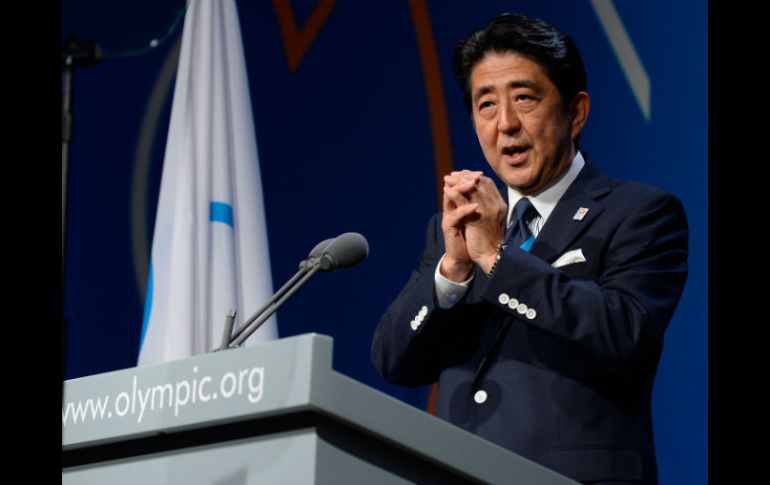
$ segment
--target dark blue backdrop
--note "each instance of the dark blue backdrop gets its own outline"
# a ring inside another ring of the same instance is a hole
[[[362,265],[343,272],[319,275],[277,313],[281,337],[316,331],[334,337],[334,365],[339,371],[422,409],[428,389],[402,389],[384,382],[369,362],[370,337],[381,314],[407,279],[422,249],[425,225],[437,206],[435,157],[428,100],[410,2],[391,0],[337,3],[294,71],[290,70],[273,2],[238,2],[249,75],[266,204],[273,282],[282,285],[316,241],[347,231],[361,231],[370,241],[371,255]],[[429,0],[426,4],[439,64],[454,168],[482,169],[489,174],[450,69],[451,52],[459,38],[504,10],[545,18],[574,36],[587,64],[592,110],[581,144],[610,175],[654,184],[679,195],[687,210],[691,229],[690,275],[681,304],[669,329],[654,393],[654,420],[662,484],[706,483],[707,455],[707,5],[701,1],[614,2],[618,17],[650,82],[649,119],[634,95],[598,13],[611,1],[533,0],[470,2]],[[140,56],[106,59],[97,67],[77,70],[74,98],[75,135],[72,147],[65,309],[68,326],[66,377],[70,378],[135,366],[142,318],[144,281],[170,108],[176,36]],[[63,1],[63,32],[99,39],[118,49],[121,26],[94,14],[85,0]],[[139,21],[151,10],[156,23],[167,26],[174,12],[134,2]],[[316,0],[290,1],[300,30],[316,8]],[[124,15],[125,38],[146,38]]]

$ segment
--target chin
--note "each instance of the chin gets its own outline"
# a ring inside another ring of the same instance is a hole
[[[513,188],[522,193],[525,193],[530,184],[529,181],[510,180],[510,179],[505,181],[506,185]]]
[[[509,173],[507,177],[501,177],[506,184],[507,185],[521,191],[532,184],[533,180],[528,174],[523,174],[519,173],[513,174]]]

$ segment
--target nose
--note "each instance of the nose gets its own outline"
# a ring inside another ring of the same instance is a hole
[[[515,133],[520,129],[521,125],[520,120],[511,101],[506,101],[501,104],[500,115],[498,121],[498,131],[502,133],[511,134]]]

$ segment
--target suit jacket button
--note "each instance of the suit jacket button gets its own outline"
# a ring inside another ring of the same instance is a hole
[[[520,303],[517,307],[516,309],[518,313],[524,315],[527,311],[528,309],[526,305],[522,303]]]
[[[510,298],[510,299],[507,304],[511,310],[516,310],[517,306],[519,305],[519,301],[515,298]]]
[[[526,318],[532,320],[536,317],[537,313],[534,309],[531,308],[527,310],[525,314]]]
[[[411,328],[416,331],[420,324],[417,321],[413,320],[412,320],[410,324]]]
[[[498,300],[501,304],[505,305],[509,302],[510,298],[506,293],[501,293],[498,298]]]
[[[474,401],[479,404],[480,404],[484,403],[487,399],[487,393],[483,390],[479,390],[475,393],[474,397]]]
[[[428,310],[427,306],[422,306],[422,307],[419,312],[419,315],[423,317],[424,317],[428,314]]]

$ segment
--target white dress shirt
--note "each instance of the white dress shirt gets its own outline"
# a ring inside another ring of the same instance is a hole
[[[585,161],[582,154],[578,151],[572,161],[569,168],[547,188],[536,195],[527,196],[539,215],[529,222],[529,227],[536,238],[556,205],[585,165]],[[440,308],[451,308],[464,296],[473,278],[473,273],[468,280],[458,283],[452,281],[443,276],[440,272],[441,263],[444,257],[443,255],[437,266],[434,276],[437,301]],[[508,219],[509,224],[514,206],[524,196],[514,188],[508,187]]]

